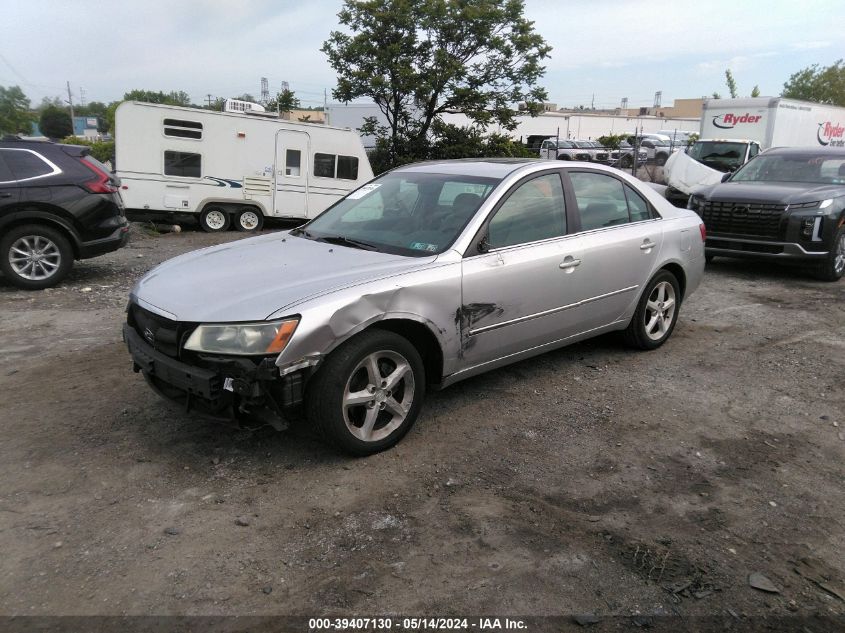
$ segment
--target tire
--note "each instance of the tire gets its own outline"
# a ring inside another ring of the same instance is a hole
[[[571,161],[572,159],[570,156],[566,155],[562,155],[557,157],[558,160],[567,161]]]
[[[633,158],[629,156],[622,156],[624,157],[620,160],[620,164],[622,168],[631,168],[633,165]]]
[[[36,224],[15,227],[7,232],[0,240],[0,270],[10,283],[22,289],[36,290],[54,286],[63,280],[73,266],[74,253],[68,238],[60,231],[52,227]]]
[[[329,356],[309,383],[306,395],[306,418],[319,429],[325,440],[342,450],[356,456],[370,455],[392,447],[408,432],[419,414],[425,394],[425,372],[422,360],[415,347],[406,339],[392,332],[377,329],[363,332],[343,344]],[[391,385],[388,379],[404,366],[406,373],[396,376],[397,382]],[[379,374],[374,381],[373,371]],[[401,394],[401,401],[395,394]]]
[[[199,223],[202,229],[206,232],[213,233],[227,231],[231,223],[231,219],[229,215],[223,208],[215,206],[209,206],[202,211],[199,217]]]
[[[234,225],[237,230],[243,232],[255,232],[260,231],[263,226],[263,214],[257,209],[251,207],[247,207],[240,210],[235,217]]]
[[[816,277],[823,281],[828,281],[832,282],[841,279],[845,270],[845,226],[840,226],[833,239],[829,253],[825,260],[819,264],[816,270]]]
[[[655,162],[657,166],[664,166],[666,162],[668,157],[664,154],[660,154],[656,157]]]
[[[652,279],[647,286],[640,299],[633,317],[630,323],[624,332],[624,338],[629,345],[635,348],[646,350],[651,350],[660,347],[669,337],[674,329],[681,302],[681,296],[678,282],[675,276],[666,270],[661,270]],[[671,306],[664,305],[671,300]]]

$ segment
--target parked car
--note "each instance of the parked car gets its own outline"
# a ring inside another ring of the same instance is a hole
[[[609,153],[599,142],[588,140],[579,140],[574,141],[577,146],[590,152],[590,160],[594,162],[607,163],[609,159]]]
[[[540,158],[576,161],[584,161],[589,162],[591,159],[591,154],[589,150],[581,148],[572,141],[550,138],[541,143],[540,154]]]
[[[664,165],[673,151],[679,150],[680,146],[674,145],[667,139],[661,138],[656,135],[650,137],[646,136],[639,139],[639,147],[646,151],[648,161],[660,166]],[[636,139],[628,139],[633,144]]]
[[[91,156],[87,147],[5,137],[0,143],[0,271],[11,284],[26,289],[42,289],[59,283],[69,272],[75,259],[91,258],[121,248],[128,239],[129,224],[124,215],[124,209],[118,189],[119,182],[104,165]]]
[[[634,167],[634,148],[627,140],[621,140],[618,149],[611,150],[610,155],[610,164],[617,167],[626,168]],[[645,164],[648,159],[648,152],[641,148],[637,150],[637,165]]]
[[[698,287],[704,268],[703,225],[695,213],[674,207],[633,177],[603,166],[520,159],[427,162],[392,170],[354,192],[302,227],[205,249],[168,261],[147,274],[133,289],[123,333],[137,371],[141,371],[153,388],[182,407],[228,418],[292,416],[300,412],[333,444],[353,454],[371,454],[397,443],[418,417],[427,388],[440,388],[492,369],[606,332],[621,330],[634,348],[656,349],[670,337],[684,300]]]
[[[839,280],[845,271],[845,149],[775,148],[760,154],[733,173],[724,174],[723,182],[694,193],[690,198],[689,207],[701,216],[707,228],[706,254],[709,261],[715,256],[762,259],[773,261],[791,261],[812,265],[818,278],[829,281]]]

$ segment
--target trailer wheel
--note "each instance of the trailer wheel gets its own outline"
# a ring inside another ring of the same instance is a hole
[[[258,231],[263,227],[263,216],[259,210],[249,207],[248,207],[241,210],[237,215],[235,221],[235,228],[239,231],[245,232]]]
[[[225,231],[229,228],[231,221],[229,214],[222,207],[209,206],[203,210],[199,217],[199,222],[202,229],[207,232],[220,232]]]

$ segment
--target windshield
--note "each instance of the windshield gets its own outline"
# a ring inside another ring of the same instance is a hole
[[[795,155],[769,155],[761,154],[741,168],[731,177],[730,181],[755,182],[795,182],[817,184],[845,184],[845,157],[822,157],[805,154]]]
[[[570,149],[574,147],[573,143],[566,141],[558,141],[557,146],[560,149]]]
[[[725,172],[731,171],[742,165],[747,145],[743,143],[700,141],[692,145],[687,152],[689,156],[714,169]]]
[[[293,230],[291,235],[358,248],[414,256],[425,256],[443,252],[452,244],[500,179],[448,174],[409,172],[395,172],[386,174],[353,192],[303,227]]]

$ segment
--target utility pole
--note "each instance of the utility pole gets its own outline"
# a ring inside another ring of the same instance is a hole
[[[73,102],[72,99],[72,94],[69,81],[67,81],[67,88],[68,98],[67,103],[69,104],[70,108],[70,113],[72,120],[74,116]]]
[[[212,98],[213,100],[212,94],[208,93],[207,96],[207,100],[209,108],[210,109],[211,109],[212,103]]]

